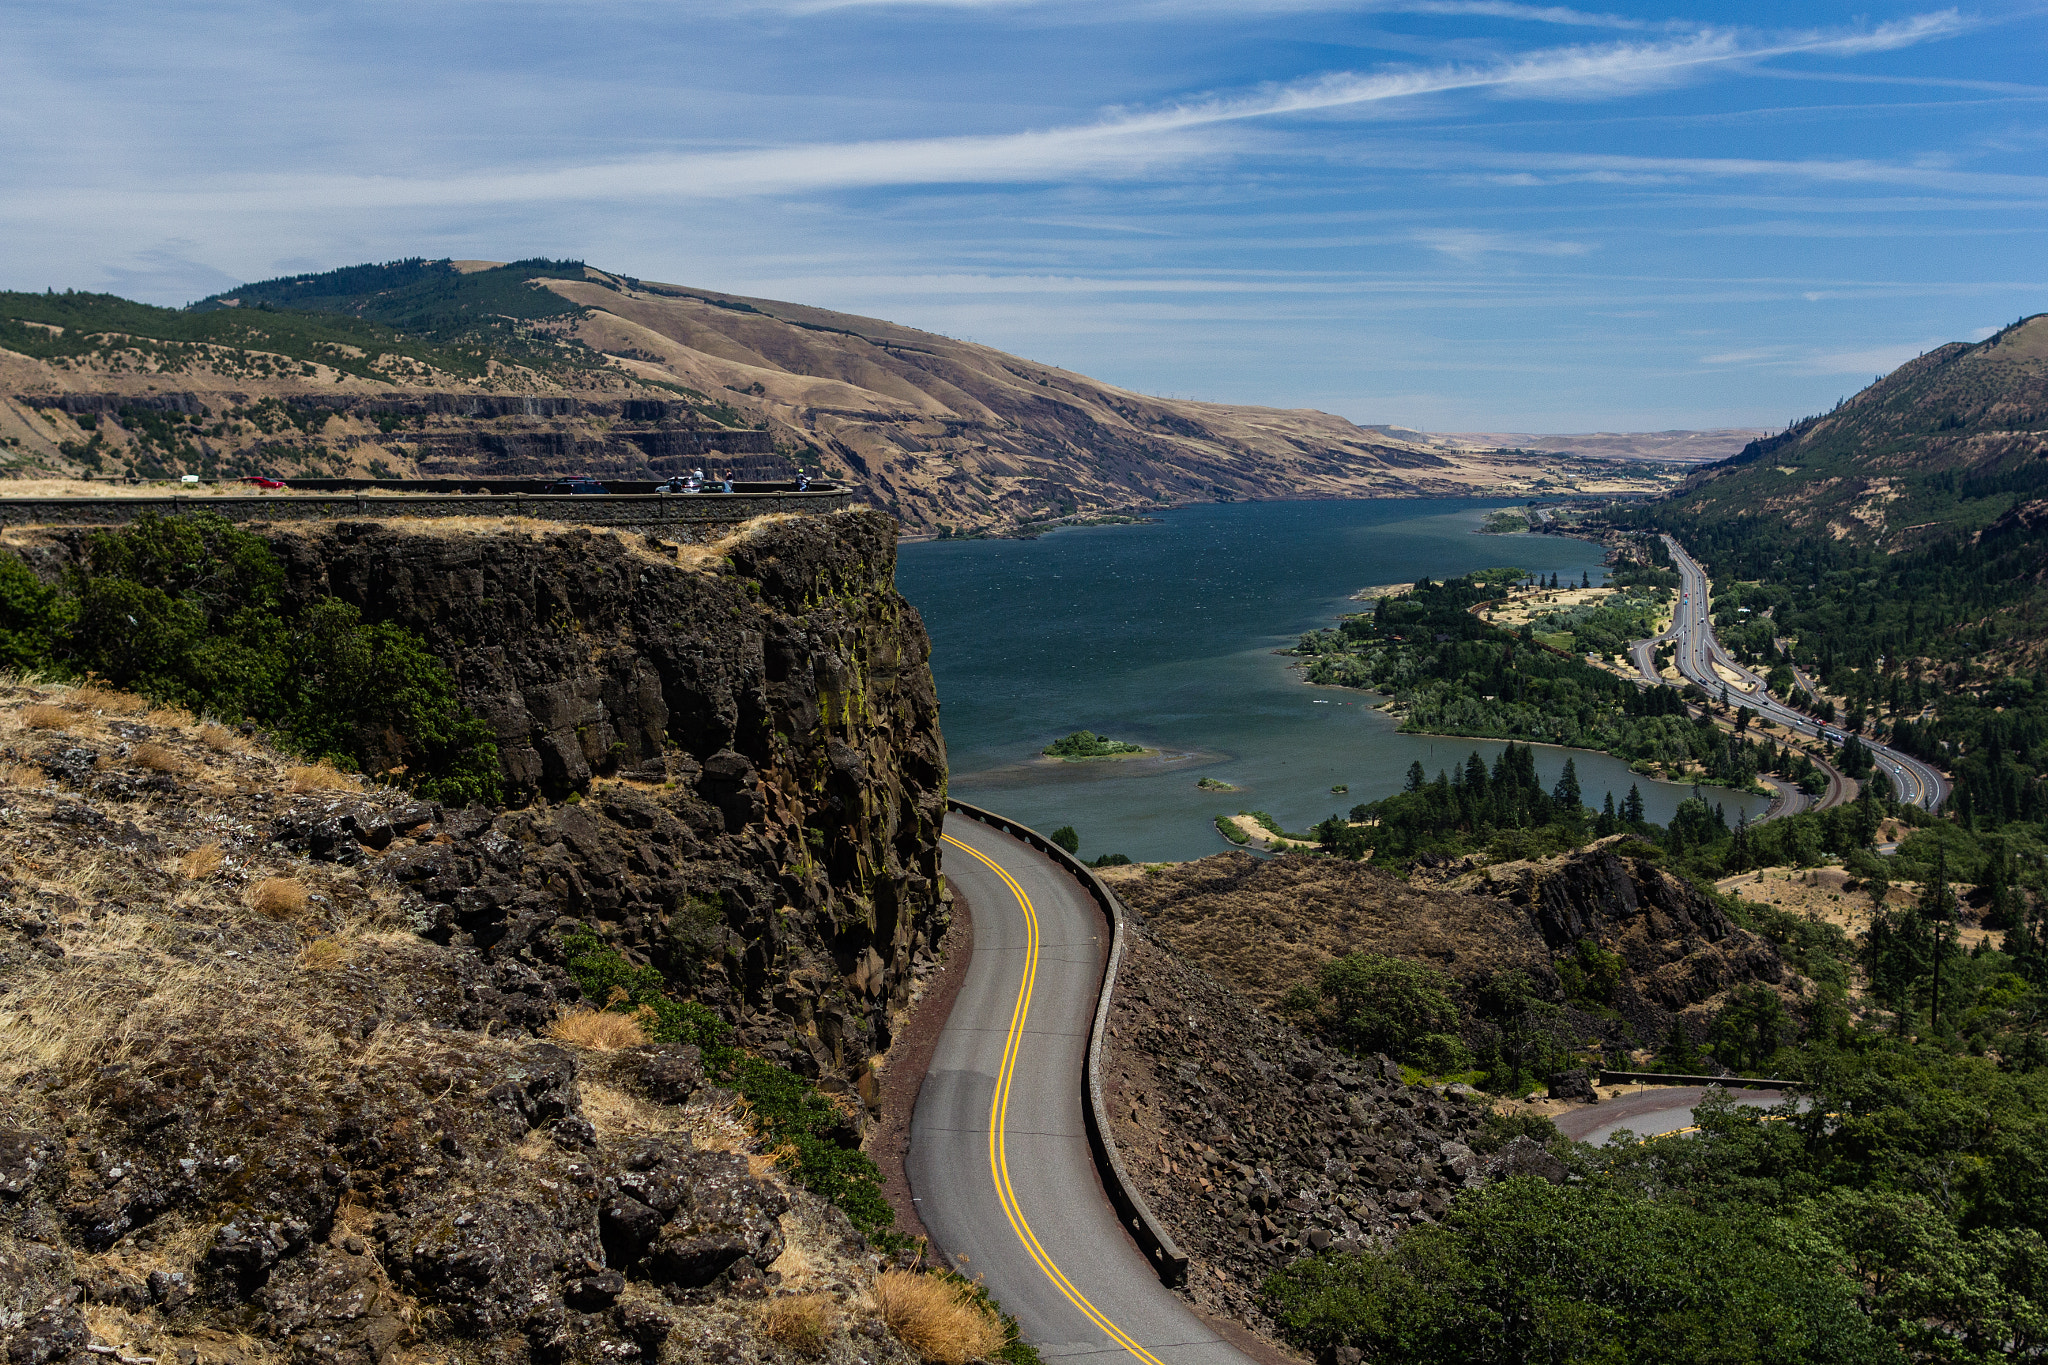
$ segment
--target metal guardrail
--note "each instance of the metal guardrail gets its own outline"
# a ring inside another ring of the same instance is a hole
[[[1682,1086],[1720,1086],[1726,1089],[1752,1089],[1781,1091],[1799,1088],[1800,1083],[1782,1079],[1746,1078],[1727,1076],[1703,1076],[1611,1071],[1602,1069],[1599,1074],[1599,1083],[1603,1085],[1634,1084]]]
[[[1092,869],[1036,831],[997,814],[948,797],[947,808],[1009,834],[1043,852],[1081,883],[1103,912],[1112,932],[1096,1011],[1091,1028],[1084,1077],[1085,1099],[1083,1110],[1091,1148],[1102,1182],[1125,1227],[1130,1231],[1163,1283],[1170,1287],[1186,1283],[1189,1261],[1154,1215],[1122,1163],[1104,1096],[1103,1059],[1109,1010],[1124,947],[1126,912],[1121,902]]]

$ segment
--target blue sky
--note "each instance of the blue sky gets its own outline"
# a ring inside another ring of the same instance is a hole
[[[1596,11],[1496,0],[1383,3],[1021,0],[618,2],[6,3],[0,59],[0,287],[105,289],[174,305],[251,278],[401,256],[575,256],[631,274],[844,308],[987,343],[1152,393],[1313,408],[1432,429],[1557,431],[1778,424],[1824,407],[1915,353],[2048,306],[2048,0],[1953,9],[1906,5],[1635,4]]]

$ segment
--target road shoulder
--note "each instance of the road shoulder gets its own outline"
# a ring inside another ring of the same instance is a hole
[[[881,1172],[883,1194],[895,1213],[895,1229],[905,1235],[930,1240],[918,1212],[906,1171],[915,1108],[927,1071],[969,972],[974,946],[973,916],[965,893],[954,885],[952,920],[940,944],[938,969],[913,1005],[888,1054],[881,1073],[881,1117],[864,1145]]]

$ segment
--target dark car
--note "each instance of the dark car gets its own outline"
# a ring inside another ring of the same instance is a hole
[[[586,477],[569,477],[550,485],[547,491],[551,494],[607,494],[608,490],[602,482]]]

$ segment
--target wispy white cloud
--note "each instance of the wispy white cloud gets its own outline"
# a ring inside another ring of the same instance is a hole
[[[1117,109],[1092,122],[1021,132],[734,148],[535,170],[481,169],[447,176],[281,175],[217,178],[206,186],[147,193],[155,203],[245,211],[441,207],[572,200],[727,199],[885,186],[1030,183],[1108,177],[1140,177],[1222,156],[1235,149],[1232,130],[1270,121],[1361,111],[1393,102],[1466,91],[1504,98],[1571,100],[1609,98],[1688,81],[1707,71],[1793,54],[1857,54],[1901,48],[1956,32],[1966,23],[1952,10],[1863,29],[1760,38],[1730,30],[1701,31],[1669,39],[1550,48],[1489,62],[1453,63],[1369,72],[1340,72],[1147,109]],[[1522,158],[1503,173],[1550,178],[1771,175],[1834,181],[2015,189],[2036,179],[1857,161],[1801,162],[1552,155]],[[0,217],[41,217],[120,202],[133,207],[137,191],[127,187],[116,193],[56,190],[0,209]],[[1423,156],[1481,166],[1488,156],[1452,150]],[[1390,152],[1381,163],[1397,167],[1404,156]]]
[[[1489,230],[1455,228],[1426,230],[1414,234],[1414,241],[1441,255],[1468,264],[1493,255],[1523,255],[1545,257],[1568,257],[1584,255],[1594,249],[1591,244],[1577,241],[1544,239]]]
[[[1838,376],[1876,376],[1885,374],[1943,344],[1953,338],[1924,338],[1915,342],[1899,342],[1859,348],[1831,350],[1807,347],[1781,346],[1734,350],[1699,357],[1699,364],[1712,367],[1779,369],[1794,374],[1817,377]],[[1978,339],[1991,333],[1988,329],[1976,335]]]
[[[1249,15],[1340,11],[1350,14],[1493,18],[1516,22],[1629,31],[1682,31],[1702,26],[1685,20],[1657,21],[1559,6],[1518,3],[1514,0],[1276,0],[1128,0],[1119,4],[1078,4],[1071,0],[742,0],[737,7],[808,16],[855,9],[948,9],[968,11],[1029,13],[1035,18],[1063,19],[1084,23],[1160,17],[1243,19]]]

